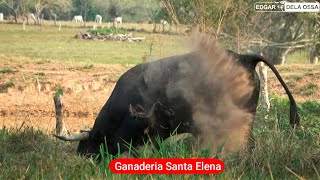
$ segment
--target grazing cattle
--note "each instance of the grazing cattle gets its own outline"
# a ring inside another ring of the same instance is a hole
[[[165,29],[165,26],[169,23],[165,20],[161,19],[160,22],[160,23],[162,26],[162,30],[164,33]],[[169,27],[169,31],[171,31],[171,24]]]
[[[114,20],[114,22],[122,24],[122,17],[116,17]]]
[[[161,19],[160,22],[160,24],[165,25],[167,25],[169,23],[165,20]]]
[[[3,13],[0,13],[0,21],[3,21]]]
[[[110,97],[99,113],[91,130],[71,136],[55,136],[63,140],[72,141],[80,141],[77,150],[80,155],[99,155],[100,146],[106,142],[108,152],[113,155],[127,151],[129,146],[136,147],[145,143],[150,138],[153,142],[157,135],[164,139],[168,138],[171,133],[191,133],[200,139],[202,143],[208,143],[214,141],[221,145],[228,136],[225,147],[232,150],[236,146],[243,148],[247,142],[252,122],[256,111],[259,94],[259,80],[255,68],[256,64],[261,61],[267,64],[273,71],[285,89],[290,99],[290,124],[299,125],[299,118],[295,102],[290,92],[274,66],[261,56],[257,55],[244,55],[235,53],[231,51],[225,51],[217,45],[215,41],[204,35],[195,35],[192,43],[197,45],[195,51],[187,54],[174,56],[138,65],[130,69],[120,77]]]
[[[80,15],[75,15],[72,21],[79,22],[83,22],[83,17]]]
[[[35,21],[36,21],[36,18],[34,14],[32,13],[30,13],[30,18]]]
[[[97,14],[95,18],[95,22],[101,24],[102,22],[102,16]]]

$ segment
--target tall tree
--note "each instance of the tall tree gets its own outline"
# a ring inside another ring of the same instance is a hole
[[[210,33],[220,39],[226,46],[239,52],[242,52],[252,50],[256,53],[262,53],[274,62],[274,64],[284,64],[289,53],[308,46],[312,40],[308,34],[313,31],[308,31],[308,25],[312,18],[306,18],[304,13],[284,13],[280,12],[276,13],[256,12],[253,9],[255,1],[253,0],[214,0],[216,1],[208,0],[160,0],[170,16],[177,24],[182,23],[190,26],[199,25],[201,30],[205,32]],[[313,17],[318,13],[307,13]]]
[[[308,46],[311,40],[307,38],[306,33],[306,24],[305,19],[301,19],[298,13],[279,13],[275,15],[270,17],[269,21],[270,23],[269,27],[263,27],[266,28],[265,32],[261,35],[261,39],[264,39],[265,43],[262,44],[263,49],[262,50],[263,55],[269,59],[275,64],[282,64],[282,65],[286,63],[286,58],[289,53]]]
[[[79,14],[83,16],[84,24],[85,27],[85,23],[88,19],[88,14],[90,11],[92,7],[92,4],[94,4],[95,0],[74,0],[73,3],[74,9],[73,14],[75,15],[79,15]]]
[[[30,0],[20,0],[20,11],[22,17],[23,15],[23,21],[27,20],[27,24],[28,23],[29,17],[30,8],[29,10]]]
[[[44,13],[46,18],[50,19],[54,19],[55,21],[59,19],[62,20],[69,20],[71,17],[71,13],[73,9],[73,7],[72,0],[55,0],[50,3],[50,5],[43,9],[43,13]]]
[[[20,1],[14,0],[1,0],[1,3],[5,4],[10,10],[9,12],[12,12],[14,17],[14,19],[16,23],[18,22],[19,10],[21,10],[21,6],[20,8],[21,4]]]
[[[84,21],[84,25],[85,27],[85,23],[87,20],[87,16],[92,4],[92,0],[80,0],[81,6],[81,14],[83,15]]]
[[[108,13],[111,18],[112,18],[113,22],[113,27],[116,28],[116,23],[115,19],[118,15],[119,17],[119,10],[120,12],[118,1],[112,0],[110,2],[110,4],[108,9]]]
[[[36,20],[37,24],[40,24],[43,17],[43,14],[42,13],[45,8],[49,8],[51,3],[53,2],[49,0],[33,0],[33,3],[32,1],[33,8],[35,12]]]

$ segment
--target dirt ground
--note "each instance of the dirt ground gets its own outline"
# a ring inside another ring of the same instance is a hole
[[[105,65],[77,63],[66,63],[47,61],[21,62],[8,59],[0,58],[0,70],[9,69],[13,70],[13,72],[0,73],[0,126],[21,128],[25,126],[30,126],[50,131],[54,130],[55,124],[55,113],[53,97],[56,89],[60,87],[64,90],[64,94],[62,98],[64,109],[64,118],[67,130],[71,132],[79,131],[81,129],[87,129],[92,126],[96,115],[109,97],[119,76],[132,65]],[[6,89],[7,82],[11,82],[15,85]]]
[[[55,128],[55,112],[53,98],[56,89],[61,86],[64,91],[63,99],[64,111],[64,120],[69,133],[79,132],[80,129],[89,129],[93,125],[95,117],[110,95],[114,87],[115,83],[122,73],[129,69],[133,65],[110,65],[75,63],[66,63],[51,61],[21,61],[0,57],[0,74],[0,130],[2,127],[15,128],[22,128],[28,126],[39,128],[46,131],[53,132]],[[320,100],[320,66],[304,65],[289,65],[287,66],[278,68],[285,81],[293,93],[297,101],[316,100]],[[283,89],[280,84],[273,75],[270,75],[269,84],[270,93],[286,97]],[[3,69],[9,69],[14,71],[9,72]],[[8,83],[13,86],[6,88]]]

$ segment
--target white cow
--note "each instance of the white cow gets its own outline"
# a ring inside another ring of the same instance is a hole
[[[0,13],[0,21],[3,21],[3,13]]]
[[[75,15],[72,21],[79,22],[83,22],[83,17],[80,15]]]
[[[169,23],[165,20],[161,19],[160,22],[160,24],[165,25]]]
[[[97,14],[95,18],[95,22],[101,24],[102,22],[102,16],[98,14]]]
[[[32,13],[30,13],[30,16],[32,20],[36,21],[36,18],[34,14]]]
[[[117,17],[113,20],[117,23],[123,24],[122,23],[122,17]]]
[[[165,27],[168,23],[169,25],[169,31],[171,31],[171,25],[165,20],[161,19],[160,22],[160,24],[162,25],[162,29],[163,33],[165,30]]]

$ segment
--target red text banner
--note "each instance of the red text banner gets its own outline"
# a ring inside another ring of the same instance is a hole
[[[110,170],[114,173],[121,174],[218,174],[224,170],[224,164],[221,160],[213,158],[200,158],[202,159],[194,158],[142,158],[144,159],[138,158],[120,158],[112,161],[109,165]]]

